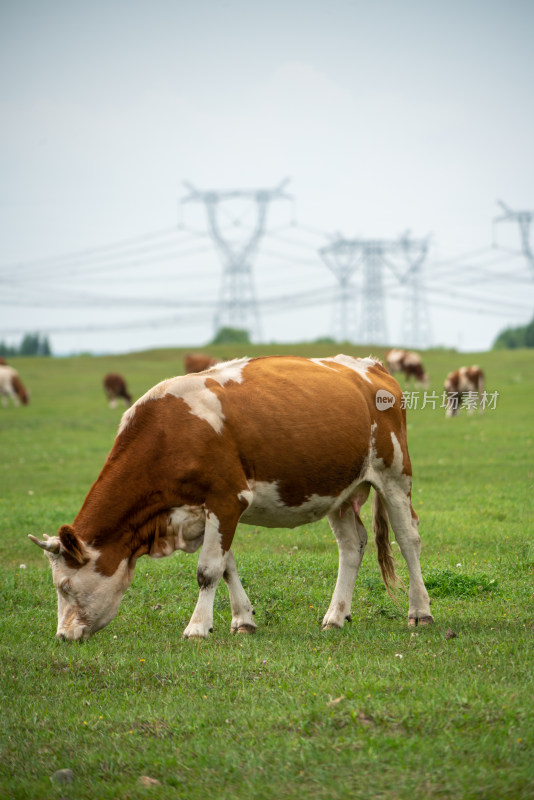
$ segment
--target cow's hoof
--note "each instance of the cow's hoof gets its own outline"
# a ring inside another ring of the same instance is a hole
[[[327,622],[323,622],[321,628],[322,626],[322,630],[338,630],[342,628],[344,626],[341,624],[337,623],[333,621],[329,621]]]
[[[208,639],[209,634],[213,632],[213,628],[206,630],[198,626],[189,626],[185,630],[182,635],[182,639]]]
[[[419,617],[410,617],[408,621],[409,626],[414,626],[421,625],[421,626],[433,624],[434,620],[431,615],[427,615]]]
[[[235,633],[242,634],[254,634],[257,629],[255,625],[247,624],[240,624],[234,631]]]

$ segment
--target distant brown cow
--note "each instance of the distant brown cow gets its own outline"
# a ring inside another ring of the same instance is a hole
[[[467,402],[467,409],[469,414],[472,414],[477,400],[480,401],[480,397],[484,389],[484,374],[481,368],[477,364],[470,367],[462,367],[448,374],[445,381],[444,386],[448,396],[447,400],[446,417],[456,416],[464,400],[474,402]],[[482,406],[478,405],[481,412],[483,410]]]
[[[412,351],[407,351],[396,348],[388,351],[386,355],[386,362],[388,370],[392,375],[396,372],[402,372],[407,380],[412,379],[424,386],[428,386],[429,377],[425,372],[420,356],[416,353]]]
[[[184,365],[186,374],[193,373],[199,373],[219,363],[218,359],[216,359],[206,354],[198,353],[189,353],[184,356]]]
[[[130,406],[132,402],[132,397],[128,391],[125,379],[122,375],[115,373],[108,373],[103,380],[104,389],[109,401],[110,408],[116,408],[119,397],[124,400],[126,407]]]
[[[3,356],[0,356],[0,366],[3,365],[7,365],[7,362]]]
[[[29,402],[29,395],[16,370],[10,366],[4,365],[0,365],[0,394],[2,397],[2,405],[7,406],[7,397],[10,397],[14,405],[27,405]]]

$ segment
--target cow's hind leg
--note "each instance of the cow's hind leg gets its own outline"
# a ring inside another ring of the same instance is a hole
[[[230,551],[224,551],[222,545],[222,539],[219,520],[215,514],[207,512],[204,538],[197,566],[197,579],[199,587],[199,594],[198,601],[189,623],[183,633],[183,638],[207,638],[213,629],[213,604],[218,583],[224,572],[226,567]]]
[[[358,514],[360,504],[357,500],[356,510],[351,507],[347,508],[342,515],[339,510],[328,515],[329,522],[337,541],[339,553],[339,564],[337,581],[329,608],[322,622],[322,629],[343,627],[345,620],[350,620],[351,606],[354,587],[356,579],[362,560],[367,540],[367,532]],[[365,500],[369,490],[367,489],[362,504]]]
[[[412,507],[410,497],[402,487],[392,481],[390,482],[384,495],[380,496],[379,502],[385,502],[390,522],[395,534],[396,541],[407,564],[409,575],[409,612],[408,616],[410,625],[427,624],[434,622],[430,610],[430,603],[428,594],[422,578],[420,563],[421,540],[418,531],[418,518]]]
[[[231,550],[227,554],[226,566],[223,576],[229,591],[232,614],[231,628],[232,632],[245,633],[254,633],[257,627],[253,618],[254,611],[251,603],[241,583],[237,570],[235,559]]]

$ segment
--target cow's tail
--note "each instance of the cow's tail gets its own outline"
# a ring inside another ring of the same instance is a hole
[[[389,537],[389,527],[387,510],[383,499],[375,488],[373,499],[373,528],[377,550],[377,554],[378,562],[383,580],[387,591],[394,602],[398,603],[395,593],[395,589],[403,585],[396,573],[394,560]]]

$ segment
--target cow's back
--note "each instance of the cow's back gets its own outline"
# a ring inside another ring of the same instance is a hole
[[[241,359],[216,365],[204,373],[168,379],[153,387],[123,415],[114,451],[118,454],[128,452],[128,467],[149,460],[151,482],[175,480],[186,503],[196,505],[206,502],[208,497],[236,497],[250,491],[271,510],[278,504],[285,508],[303,506],[315,497],[328,498],[327,507],[358,482],[368,480],[369,468],[382,472],[396,462],[396,468],[411,476],[411,469],[406,442],[405,412],[401,407],[401,392],[398,384],[378,361],[341,356],[325,359],[272,357]],[[380,390],[392,399],[391,406],[377,408],[377,394]],[[303,524],[299,521],[280,516],[277,521],[282,525]],[[273,516],[259,524],[272,524]]]
[[[310,359],[290,357],[268,357],[251,360],[244,369],[242,383],[231,382],[222,386],[209,379],[206,384],[219,398],[225,419],[223,435],[237,451],[248,480],[277,482],[281,496],[288,503],[300,503],[313,493],[335,496],[362,472],[373,441],[386,465],[391,465],[394,455],[391,433],[395,433],[407,458],[404,413],[401,407],[401,393],[398,384],[379,363],[369,359]],[[380,390],[388,392],[395,398],[393,407],[383,411],[377,408],[376,394]]]

